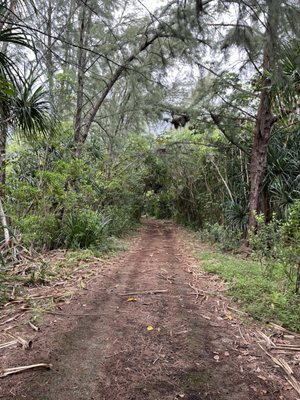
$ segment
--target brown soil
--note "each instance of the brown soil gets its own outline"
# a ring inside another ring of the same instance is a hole
[[[179,235],[179,228],[172,224],[148,221],[129,250],[112,263],[102,276],[90,285],[87,293],[76,298],[69,304],[64,305],[56,312],[64,315],[50,315],[45,318],[40,331],[35,335],[32,351],[7,352],[0,359],[5,367],[50,361],[53,366],[50,371],[42,370],[30,371],[1,379],[0,399],[53,400],[122,400],[165,399],[204,400],[297,399],[292,390],[288,390],[280,371],[255,343],[252,325],[242,331],[236,315],[229,315],[222,296],[212,296],[206,293],[222,286],[222,282],[204,273],[198,278],[192,272],[197,262],[189,253]],[[161,293],[133,294],[128,293],[155,290],[167,290]],[[81,317],[77,314],[93,314]],[[151,325],[154,330],[146,330]],[[127,301],[132,297],[136,301]]]

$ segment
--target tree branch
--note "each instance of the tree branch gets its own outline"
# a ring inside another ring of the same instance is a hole
[[[250,154],[248,150],[240,143],[236,140],[235,139],[235,138],[228,134],[228,132],[222,127],[220,117],[217,115],[210,112],[211,119],[212,119],[219,129],[230,142],[237,147],[243,152],[247,155],[250,156]]]

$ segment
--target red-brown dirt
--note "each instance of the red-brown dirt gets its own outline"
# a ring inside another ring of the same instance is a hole
[[[129,250],[117,258],[99,279],[90,285],[88,293],[80,296],[57,311],[64,315],[50,315],[45,318],[40,331],[36,333],[32,350],[15,356],[14,363],[7,358],[11,366],[40,362],[50,362],[53,366],[51,370],[34,370],[1,379],[0,399],[53,400],[173,400],[177,399],[192,400],[209,400],[296,399],[292,391],[288,391],[279,369],[275,369],[268,357],[256,345],[247,343],[252,334],[251,325],[242,331],[235,319],[219,313],[221,298],[217,296],[200,296],[197,302],[196,285],[204,292],[212,290],[207,276],[199,277],[196,282],[192,270],[198,262],[190,255],[179,235],[179,228],[173,224],[148,221]],[[164,292],[140,294],[129,294],[155,290]],[[78,314],[89,314],[80,318]],[[146,330],[150,325],[154,330]]]

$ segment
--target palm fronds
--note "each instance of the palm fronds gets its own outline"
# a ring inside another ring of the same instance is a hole
[[[38,133],[47,134],[53,130],[53,124],[50,112],[50,104],[47,98],[47,92],[40,83],[39,85],[37,78],[28,78],[30,79],[17,85],[16,94],[12,100],[14,115],[15,126],[19,129],[19,131],[25,135],[25,137],[30,138]]]

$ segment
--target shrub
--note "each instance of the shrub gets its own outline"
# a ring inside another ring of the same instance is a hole
[[[300,292],[300,200],[297,200],[293,205],[290,210],[288,218],[286,222],[282,225],[281,232],[282,251],[281,258],[285,271],[289,278],[295,285],[295,292],[298,293]]]
[[[271,221],[268,223],[265,222],[264,214],[257,214],[256,217],[257,227],[257,231],[250,234],[249,243],[260,263],[265,269],[268,274],[272,273],[272,270],[277,262],[280,253],[281,241],[281,235],[280,231],[281,223],[277,220],[275,215],[273,215]]]
[[[250,244],[261,264],[265,269],[268,274],[272,274],[279,265],[295,288],[295,292],[299,294],[300,288],[300,207],[300,201],[296,201],[290,210],[287,221],[283,223],[277,220],[274,214],[271,221],[266,225],[263,214],[256,215],[257,225],[257,233],[250,236]]]
[[[98,247],[107,237],[107,226],[110,222],[110,218],[98,212],[87,209],[85,210],[76,210],[71,212],[64,217],[62,228],[66,247],[74,249],[81,248]]]
[[[26,247],[34,246],[40,248],[45,247],[45,246],[49,249],[55,248],[59,240],[59,222],[57,218],[54,214],[50,214],[43,216],[33,215],[29,215],[16,221],[15,225],[22,233],[22,239]]]
[[[205,224],[204,228],[200,232],[200,236],[202,240],[210,242],[217,245],[221,250],[228,251],[236,250],[241,244],[242,236],[242,232],[236,229],[231,228],[223,226],[217,223],[213,224]]]

